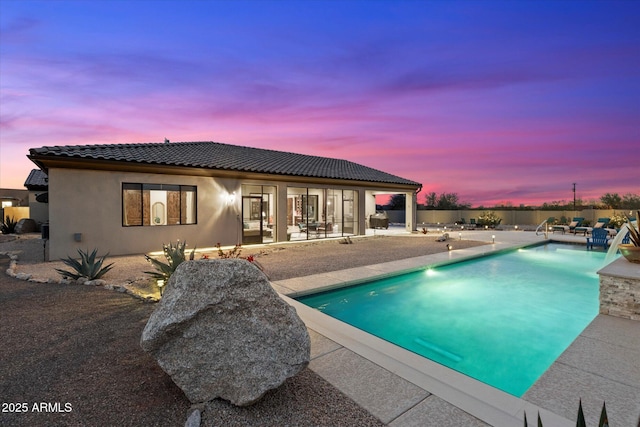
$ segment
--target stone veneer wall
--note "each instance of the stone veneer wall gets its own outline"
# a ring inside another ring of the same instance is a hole
[[[600,313],[635,320],[640,320],[640,277],[635,278],[614,276],[600,273]]]

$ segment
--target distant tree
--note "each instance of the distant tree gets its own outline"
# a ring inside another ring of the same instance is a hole
[[[406,196],[403,194],[396,194],[391,197],[387,206],[388,206],[390,210],[404,210],[406,206]]]
[[[621,207],[622,199],[618,193],[607,193],[600,198],[600,199],[603,204],[604,205],[610,209],[616,209]]]
[[[442,193],[439,197],[437,204],[437,208],[442,209],[458,209],[458,195],[455,193]]]
[[[434,209],[467,209],[471,207],[471,203],[460,203],[457,193],[441,193],[438,197],[435,192],[425,194],[425,204],[427,208]]]
[[[622,196],[621,208],[624,209],[640,209],[640,196],[635,194],[629,193],[626,194]]]
[[[433,192],[425,194],[425,206],[429,208],[435,208],[437,205],[437,196],[435,192]]]

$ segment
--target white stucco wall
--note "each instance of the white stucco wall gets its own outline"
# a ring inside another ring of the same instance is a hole
[[[227,195],[233,192],[240,195],[240,184],[239,180],[189,176],[69,169],[49,169],[49,216],[50,228],[49,259],[54,260],[68,256],[77,256],[76,249],[91,250],[98,248],[99,254],[109,253],[115,255],[150,252],[162,250],[162,244],[177,240],[186,241],[190,247],[210,247],[219,242],[224,245],[232,245],[238,241],[239,227],[229,226],[237,223],[240,210],[240,198],[236,197],[235,202],[229,205]],[[197,224],[188,225],[145,226],[127,227],[122,226],[122,182],[185,185],[197,185]],[[74,240],[75,233],[81,233],[82,237],[80,243]]]
[[[276,241],[287,241],[287,187],[306,187],[356,190],[355,202],[358,216],[356,234],[365,234],[365,218],[376,210],[374,192],[385,192],[385,187],[372,190],[363,187],[325,183],[244,180],[233,178],[217,178],[197,176],[104,171],[84,169],[66,169],[50,167],[48,171],[49,181],[49,231],[50,239],[48,243],[49,260],[55,260],[69,256],[77,257],[77,249],[92,251],[96,247],[100,256],[107,253],[111,255],[140,254],[162,250],[162,244],[179,240],[187,242],[189,248],[214,247],[218,242],[225,246],[242,242],[242,230],[241,209],[243,184],[277,186],[276,202],[278,227]],[[134,226],[122,226],[122,183],[189,185],[197,187],[197,224],[187,225]],[[235,201],[230,201],[229,195],[235,192]],[[78,234],[82,236],[79,242],[73,238]]]
[[[48,203],[41,203],[36,200],[36,196],[42,193],[44,193],[47,191],[29,191],[29,207],[30,211],[29,216],[32,219],[36,221],[39,226],[44,223],[48,222]]]

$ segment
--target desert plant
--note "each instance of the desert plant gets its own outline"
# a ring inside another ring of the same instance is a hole
[[[145,254],[145,258],[155,267],[157,271],[145,272],[154,278],[167,282],[176,269],[182,262],[186,261],[185,255],[186,241],[181,243],[178,239],[175,245],[173,243],[163,244],[163,253],[168,262],[164,263]],[[195,247],[189,255],[189,260],[193,260],[195,255]]]
[[[608,224],[608,227],[616,229],[620,229],[622,225],[626,222],[627,218],[625,215],[620,213],[614,212],[614,214],[612,215]]]
[[[218,253],[219,258],[223,259],[236,258],[242,258],[241,256],[242,248],[240,244],[236,244],[233,248],[226,252],[223,250],[220,243],[217,243],[216,246]]]
[[[14,217],[12,217],[6,216],[6,218],[4,222],[0,222],[0,230],[2,234],[10,234],[15,233],[15,231],[18,221],[16,221]]]
[[[609,427],[608,417],[606,409],[606,404],[607,403],[603,402],[603,406],[601,412],[598,427]],[[586,423],[581,402],[580,399],[576,423],[576,427],[586,427]],[[543,427],[542,421],[539,413],[538,412],[537,427]],[[524,427],[528,427],[526,412],[524,414]],[[640,422],[638,426],[640,427]]]
[[[108,254],[105,255],[100,259],[96,261],[97,248],[90,253],[78,249],[81,258],[81,262],[73,258],[61,259],[64,264],[72,268],[75,271],[69,271],[61,269],[56,269],[56,271],[64,277],[67,277],[76,280],[83,277],[89,280],[95,280],[100,278],[112,268],[113,263],[103,267],[103,264]]]
[[[502,219],[498,217],[495,213],[496,212],[490,211],[492,212],[483,212],[483,214],[478,217],[478,225],[481,226],[487,226],[491,228],[493,228],[501,223]]]
[[[640,229],[637,221],[640,220],[640,209],[637,213],[636,221],[636,225],[634,227],[631,217],[627,216],[627,224],[629,235],[630,241],[635,247],[640,247]]]
[[[227,259],[234,258],[244,259],[254,265],[266,275],[266,273],[262,265],[257,261],[253,255],[250,255],[245,257],[241,256],[242,248],[240,244],[236,244],[233,248],[226,252],[221,248],[221,244],[217,242],[216,247],[218,250],[218,254],[219,258],[223,259]]]

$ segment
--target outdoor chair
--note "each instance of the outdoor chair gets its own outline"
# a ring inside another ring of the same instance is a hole
[[[606,228],[606,226],[610,222],[610,218],[599,218],[596,223],[593,227],[585,227],[581,226],[575,227],[574,232],[575,234],[579,233],[583,233],[584,237],[588,233],[592,233],[593,229],[602,228]]]
[[[620,243],[623,244],[629,244],[630,242],[630,233],[627,231],[626,235],[624,237],[621,241]]]
[[[574,217],[569,225],[554,225],[553,228],[553,232],[560,231],[564,234],[568,231],[571,232],[572,230],[573,232],[576,227],[579,227],[584,219],[583,217]]]
[[[587,243],[587,249],[593,249],[594,246],[602,246],[604,250],[608,249],[609,242],[608,237],[608,231],[603,228],[596,228],[598,229],[593,229],[591,237],[586,237]]]
[[[319,224],[317,227],[316,231],[318,235],[320,235],[328,233],[332,233],[333,229],[333,226],[331,222],[325,224],[323,223]]]

